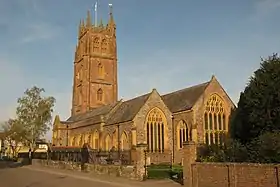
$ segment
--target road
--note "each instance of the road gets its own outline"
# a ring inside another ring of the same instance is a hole
[[[125,179],[106,176],[93,176],[85,173],[54,169],[39,168],[28,166],[24,167],[10,168],[0,169],[0,186],[3,187],[65,187],[63,186],[72,187],[86,187],[91,186],[114,187],[142,187],[146,186],[163,187],[178,187],[178,185],[165,181],[141,182],[133,181]]]

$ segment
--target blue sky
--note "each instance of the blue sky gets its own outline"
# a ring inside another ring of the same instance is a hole
[[[119,69],[119,98],[128,99],[149,92],[155,87],[161,93],[165,93],[210,80],[213,73],[218,79],[233,100],[238,101],[240,91],[244,89],[249,77],[255,69],[259,67],[260,59],[280,50],[280,25],[278,24],[280,15],[280,0],[236,0],[232,1],[216,0],[177,0],[173,1],[161,0],[100,0],[99,15],[105,21],[108,16],[108,2],[113,4],[117,30]],[[21,96],[26,88],[36,85],[46,89],[47,94],[52,95],[57,99],[55,113],[60,114],[62,119],[69,117],[71,99],[74,49],[77,41],[77,31],[80,18],[85,18],[87,10],[93,7],[95,1],[91,0],[0,0],[0,83],[1,87],[0,108],[0,120],[5,120],[14,115],[17,98]]]

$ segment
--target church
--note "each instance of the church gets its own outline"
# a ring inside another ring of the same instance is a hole
[[[84,143],[88,143],[92,149],[108,151],[113,148],[119,150],[131,150],[138,144],[146,144],[148,153],[152,162],[160,161],[165,162],[170,161],[170,155],[172,155],[172,161],[176,163],[181,163],[183,142],[191,140],[199,144],[222,144],[229,129],[229,117],[232,110],[235,106],[230,98],[218,81],[214,75],[210,80],[193,86],[162,95],[155,89],[150,92],[135,98],[128,100],[118,100],[117,51],[116,26],[111,7],[108,23],[92,24],[91,14],[88,12],[86,19],[80,22],[74,61],[74,68],[72,102],[71,116],[66,121],[62,121],[57,115],[54,120],[52,142],[56,146],[70,146],[81,147]]]

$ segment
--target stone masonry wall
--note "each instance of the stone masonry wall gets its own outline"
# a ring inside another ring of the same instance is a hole
[[[258,164],[246,163],[248,164],[230,163],[196,163],[192,165],[192,169],[193,187],[232,187],[230,186],[239,187],[279,187],[279,173],[280,165]]]
[[[97,174],[103,174],[111,176],[121,177],[138,180],[137,179],[136,174],[136,168],[133,166],[129,166],[109,165],[101,165],[85,164],[85,172]],[[60,161],[56,161],[48,160],[50,161],[45,160],[33,159],[32,161],[32,165],[42,166],[47,167],[59,169],[65,169],[70,170],[81,171],[81,166],[79,163]]]
[[[136,133],[136,138],[137,144],[147,143],[146,131],[147,131],[145,122],[148,114],[152,109],[156,107],[160,110],[162,111],[166,118],[165,131],[165,149],[167,150],[171,150],[172,148],[172,120],[171,118],[172,114],[162,100],[160,96],[155,89],[154,89],[149,97],[149,98],[143,106],[135,117],[133,121],[134,121],[134,126],[136,129],[137,135]]]
[[[183,112],[179,112],[181,113],[174,114],[174,122],[173,120],[174,129],[173,127],[174,133],[174,163],[181,163],[182,160],[184,155],[183,154],[183,149],[179,147],[178,127],[180,122],[183,121],[186,123],[189,129],[192,129],[192,140],[196,142],[196,134],[193,132],[196,132],[196,127],[194,123],[193,122],[193,111],[185,111]]]
[[[197,131],[197,143],[204,143],[205,135],[204,128],[203,115],[204,117],[205,106],[207,101],[212,94],[216,94],[220,96],[223,100],[225,105],[225,110],[227,118],[227,121],[229,117],[231,112],[231,109],[234,108],[234,105],[227,94],[223,88],[220,84],[215,77],[212,77],[210,84],[204,92],[202,96],[203,97],[200,97],[193,108],[194,119],[193,123],[195,124]]]

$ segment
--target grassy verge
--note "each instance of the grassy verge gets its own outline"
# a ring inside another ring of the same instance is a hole
[[[152,165],[148,166],[147,170],[148,174],[148,179],[161,179],[176,178],[181,178],[182,174],[183,174],[183,170],[182,166],[178,165],[173,165],[172,167],[169,165],[165,165],[162,164],[158,165]]]

